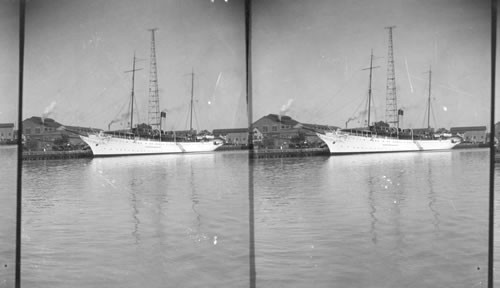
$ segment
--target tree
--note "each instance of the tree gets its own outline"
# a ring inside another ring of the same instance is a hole
[[[263,146],[267,148],[274,148],[274,139],[273,139],[269,137],[264,137],[262,141]]]
[[[303,131],[299,131],[298,134],[298,135],[293,136],[290,140],[290,142],[296,146],[300,146],[300,147],[304,144],[306,139],[305,134]]]
[[[390,125],[387,123],[383,121],[377,121],[379,122],[375,122],[374,125],[374,126],[376,129],[380,129],[389,128]]]
[[[445,128],[441,128],[437,129],[435,133],[441,134],[444,133],[449,133],[449,131]]]
[[[68,144],[69,142],[69,136],[66,134],[61,134],[61,136],[60,138],[56,138],[54,141],[54,145],[63,146]]]
[[[29,150],[29,151],[33,150],[37,150],[37,149],[39,145],[39,141],[34,139],[28,139],[24,142],[23,149],[25,150]]]

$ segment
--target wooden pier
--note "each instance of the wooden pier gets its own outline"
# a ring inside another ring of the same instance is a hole
[[[23,151],[22,160],[41,160],[62,159],[86,158],[94,157],[91,150],[74,150],[72,151]]]
[[[216,149],[215,151],[230,151],[245,150],[249,150],[248,145],[228,145],[224,144]]]
[[[278,158],[299,157],[303,157],[325,155],[330,155],[328,148],[313,148],[291,149],[258,149],[250,150],[250,158],[256,159],[265,158]]]

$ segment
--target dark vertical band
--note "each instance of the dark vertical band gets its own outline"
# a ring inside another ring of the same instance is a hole
[[[23,92],[23,79],[24,57],[25,22],[25,0],[20,0],[19,20],[20,18],[19,27],[19,77],[18,81],[19,85],[18,90],[18,120],[17,143],[17,188],[16,211],[16,241],[15,264],[15,288],[21,288],[21,224],[22,192],[22,153],[23,149],[22,142],[22,136],[23,126],[22,122]]]
[[[496,148],[494,144],[495,130],[495,80],[496,58],[496,38],[497,16],[497,0],[492,0],[491,5],[492,10],[491,43],[491,101],[490,130],[490,154],[489,197],[489,228],[488,251],[488,287],[492,288],[494,284],[493,284],[494,248],[494,202],[495,204],[494,196],[495,156]]]
[[[254,186],[252,157],[253,149],[253,134],[252,125],[253,121],[252,102],[252,80],[251,57],[251,0],[245,0],[245,45],[246,67],[246,96],[247,108],[248,132],[249,162],[249,179],[248,177],[249,199],[249,288],[256,288],[256,276],[255,253],[255,238],[254,215]]]
[[[246,71],[246,93],[247,111],[247,115],[249,132],[249,136],[252,136],[253,132],[251,128],[253,121],[253,114],[252,107],[253,109],[252,96],[252,84],[251,61],[251,0],[245,0],[245,41]],[[248,143],[251,149],[253,145],[253,138],[249,137],[248,139]],[[252,151],[252,149],[249,150]]]

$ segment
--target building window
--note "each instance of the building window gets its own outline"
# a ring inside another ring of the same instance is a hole
[[[44,128],[44,131],[48,131],[48,129],[46,128]]]
[[[25,134],[31,134],[31,129],[30,128],[26,128],[25,130]]]
[[[35,134],[40,134],[40,128],[35,128]]]
[[[2,138],[4,135],[2,131],[1,136]]]
[[[11,132],[10,133],[9,131],[8,136],[11,136]]]
[[[267,126],[263,126],[263,128],[262,128],[264,133],[268,132],[268,127]]]
[[[272,126],[272,131],[275,132],[277,131],[277,126]]]

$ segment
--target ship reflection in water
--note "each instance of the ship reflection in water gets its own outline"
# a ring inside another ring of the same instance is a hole
[[[488,149],[433,152],[358,155],[334,157],[323,156],[299,158],[249,160],[246,152],[125,157],[28,162],[24,164],[23,257],[23,284],[27,286],[48,287],[138,287],[249,287],[249,180],[253,183],[255,214],[255,242],[257,287],[449,287],[485,285],[487,276]]]
[[[487,259],[488,151],[484,150],[374,154],[298,159],[274,159],[258,162],[255,173],[256,207],[256,230],[257,286],[266,287],[449,287],[463,286],[478,287],[487,283]]]

